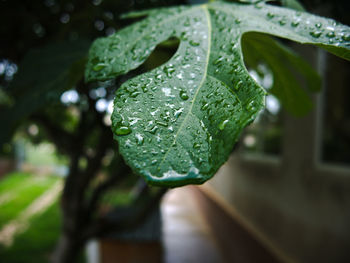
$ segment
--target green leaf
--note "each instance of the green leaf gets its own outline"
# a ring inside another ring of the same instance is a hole
[[[245,60],[250,67],[257,69],[260,63],[266,64],[272,72],[274,78],[273,87],[268,91],[279,99],[286,110],[296,116],[302,116],[309,112],[312,108],[313,104],[307,92],[307,91],[314,92],[319,91],[321,87],[321,79],[315,70],[301,57],[288,48],[282,45],[275,40],[268,36],[257,33],[248,33],[250,34],[245,34],[242,40],[242,46]],[[301,87],[305,86],[306,90]]]
[[[15,100],[11,108],[7,108],[0,112],[0,123],[7,123],[0,131],[0,145],[9,139],[13,130],[19,122],[21,120],[33,113],[52,103],[58,103],[62,92],[74,86],[77,82],[83,78],[84,70],[89,43],[81,40],[82,41],[56,43],[39,49],[35,49],[29,52],[23,59],[19,65],[19,70],[10,86],[9,91]]]
[[[300,1],[294,0],[281,0],[282,5],[289,8],[300,11],[305,11],[304,7],[298,2]]]
[[[319,45],[344,58],[350,59],[349,44],[350,29],[331,20],[284,8],[270,6],[262,3],[252,5],[233,3],[214,2],[206,5],[151,10],[147,18],[128,27],[109,37],[96,40],[90,50],[85,77],[89,81],[110,79],[136,68],[142,64],[158,44],[170,37],[176,37],[181,40],[178,50],[168,62],[153,70],[129,80],[120,87],[116,94],[112,123],[112,128],[119,145],[119,149],[125,160],[135,172],[141,175],[152,184],[173,187],[191,183],[196,184],[202,183],[212,177],[218,169],[227,159],[243,128],[250,123],[264,106],[265,91],[250,77],[243,62],[241,39],[243,34],[251,31],[265,33],[307,44]]]

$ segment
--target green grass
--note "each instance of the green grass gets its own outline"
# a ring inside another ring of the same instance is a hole
[[[15,236],[14,243],[9,247],[5,247],[0,244],[0,263],[48,263],[51,255],[55,247],[59,237],[61,229],[61,215],[57,199],[50,207],[43,212],[33,215],[28,222],[29,227],[26,231]],[[61,179],[53,176],[37,176],[26,173],[21,173],[17,172],[8,175],[0,181],[0,197],[5,194],[11,193],[15,196],[11,201],[0,206],[0,227],[16,217],[22,211],[31,203],[54,184]],[[76,262],[80,263],[85,262],[83,253]]]
[[[7,223],[11,220],[14,219],[30,204],[53,185],[59,178],[51,176],[34,176],[29,174],[23,173],[14,173],[10,174],[0,181],[0,196],[6,194],[12,195],[11,201],[0,205],[0,229]]]
[[[0,246],[0,262],[17,263],[44,263],[49,262],[49,258],[55,246],[59,236],[61,226],[60,213],[58,203],[56,202],[45,211],[41,214],[36,215],[31,218],[29,229],[23,233],[16,236],[15,240],[12,246],[8,248],[2,247]]]

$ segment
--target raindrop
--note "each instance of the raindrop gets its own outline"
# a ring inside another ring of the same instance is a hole
[[[201,108],[203,110],[209,109],[208,108],[210,104],[208,103],[204,104]]]
[[[220,63],[220,62],[224,60],[224,57],[223,56],[219,56],[219,58],[214,61],[213,64],[216,65]]]
[[[144,143],[144,139],[142,135],[138,133],[134,136],[136,137],[136,141],[138,145],[142,145]]]
[[[117,126],[115,130],[115,134],[121,136],[130,134],[132,131],[130,127],[125,125],[119,125],[121,126]]]
[[[291,24],[292,27],[297,27],[298,26],[300,22],[298,21],[292,21]]]
[[[219,130],[224,130],[225,127],[229,121],[230,120],[225,119],[227,120],[222,121],[219,125],[219,127],[218,125]]]
[[[234,86],[235,90],[239,90],[243,84],[243,81],[239,80],[241,81],[238,81],[236,85]]]
[[[236,20],[235,18],[235,23],[238,24],[242,23],[241,22],[241,20],[237,18]]]
[[[166,72],[167,77],[171,77],[171,75],[175,72],[175,68],[171,65],[167,65],[169,66],[165,66],[163,70],[164,72],[165,74]]]
[[[283,26],[286,24],[286,21],[284,20],[280,20],[279,23],[282,27]]]
[[[158,126],[153,126],[151,129],[147,130],[149,132],[153,134],[155,134],[158,128]]]
[[[180,98],[183,100],[187,100],[189,97],[186,91],[182,90],[181,89],[179,96],[180,94]]]
[[[167,123],[159,120],[156,120],[155,123],[164,127],[167,127],[169,125]]]
[[[135,91],[130,94],[130,95],[132,98],[136,98],[140,93],[139,91]]]
[[[255,109],[254,103],[255,104],[254,100],[250,102],[246,107],[247,110],[250,111],[254,111]]]
[[[318,23],[316,24],[315,25],[316,28],[321,28],[322,26],[322,24],[320,23]]]
[[[271,19],[276,15],[270,12],[268,12],[267,15],[268,18]]]
[[[311,30],[310,35],[315,38],[319,38],[322,34],[322,32],[320,31],[312,31]]]
[[[157,162],[157,160],[152,160],[151,163],[153,165],[155,165]]]
[[[181,114],[183,112],[183,108],[179,108],[181,109],[176,110],[174,113],[175,118],[178,118]]]
[[[199,149],[201,147],[199,143],[194,143],[193,146],[194,149]]]
[[[332,31],[329,32],[325,35],[329,38],[331,38],[335,37],[335,33]]]
[[[344,34],[343,36],[342,34],[342,39],[345,41],[350,41],[350,34]]]
[[[99,63],[95,65],[94,65],[92,69],[97,72],[98,71],[100,71],[106,67],[107,67],[107,64],[103,63]]]

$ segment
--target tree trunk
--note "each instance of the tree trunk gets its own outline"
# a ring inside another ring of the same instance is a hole
[[[63,232],[53,253],[51,260],[52,263],[67,263],[76,262],[77,259],[85,242],[82,241],[75,237]]]

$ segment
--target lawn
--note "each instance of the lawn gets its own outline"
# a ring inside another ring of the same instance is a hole
[[[55,246],[60,232],[60,213],[58,204],[56,202],[48,208],[44,213],[32,217],[30,221],[30,226],[27,231],[17,236],[12,246],[7,248],[0,246],[0,261],[10,263],[45,263],[49,262],[49,257]]]
[[[12,173],[6,176],[4,179],[0,180],[0,200],[3,199],[3,202],[0,202],[0,229],[7,223],[11,220],[16,218],[22,211],[38,197],[42,194],[60,179],[56,177],[52,176],[36,176],[29,174],[16,172],[18,173]]]

